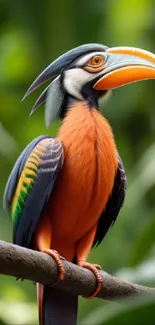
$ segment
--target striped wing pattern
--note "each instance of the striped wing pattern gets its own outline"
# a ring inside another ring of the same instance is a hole
[[[41,215],[45,205],[47,203],[52,191],[59,171],[62,166],[63,162],[63,149],[62,145],[58,139],[51,138],[49,137],[45,137],[38,142],[25,160],[25,163],[22,170],[19,178],[16,183],[16,187],[12,196],[12,200],[10,206],[12,216],[14,232],[14,243],[23,246],[28,247],[32,247],[32,239]],[[14,182],[12,174],[12,179],[8,180]]]

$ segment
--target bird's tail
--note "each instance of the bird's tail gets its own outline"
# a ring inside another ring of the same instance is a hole
[[[49,286],[44,286],[40,284],[37,284],[38,308],[39,306],[39,324],[42,325],[76,325],[77,321],[77,307],[78,297],[69,293],[53,288]]]

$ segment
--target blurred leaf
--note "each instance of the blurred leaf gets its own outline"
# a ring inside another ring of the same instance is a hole
[[[23,325],[28,324],[32,325],[33,324],[37,324],[37,314],[36,305],[28,303],[16,303],[8,301],[2,301],[4,302],[0,302],[0,316],[3,321],[7,323],[5,324],[16,325]]]
[[[154,286],[155,284],[155,261],[152,259],[148,260],[147,260],[140,264],[136,266],[131,268],[132,267],[127,268],[123,268],[119,270],[115,273],[115,276],[133,283],[145,284],[150,286]]]
[[[23,75],[24,79],[29,78],[32,74],[34,69],[36,70],[38,58],[38,55],[36,55],[35,62],[35,67],[33,64],[33,56],[36,50],[33,42],[29,35],[23,31],[15,28],[13,29],[8,29],[4,35],[0,39],[0,58],[1,62],[0,71],[0,85],[4,87],[4,84],[11,83],[15,84],[19,82],[23,81]]]
[[[143,154],[139,161],[136,165],[132,171],[130,175],[130,184],[128,190],[128,204],[133,205],[140,203],[146,193],[155,183],[155,143],[153,143]]]
[[[0,319],[0,325],[7,325],[5,322]]]
[[[129,265],[134,266],[140,263],[145,259],[149,256],[148,255],[152,248],[155,244],[155,210],[152,210],[151,216],[152,217],[147,219],[146,225],[140,232],[140,234],[137,234],[137,237],[134,243],[133,249],[131,251],[129,259]]]
[[[109,28],[112,29],[111,36],[112,36],[111,40],[114,44],[118,44],[122,45],[126,43],[131,46],[135,45],[140,46],[142,41],[143,43],[146,35],[141,32],[141,38],[139,38],[139,31],[146,26],[148,27],[149,24],[151,24],[151,19],[150,10],[151,0],[141,0],[141,2],[138,0],[134,0],[128,1],[120,0],[116,1],[112,0],[113,1],[109,1]],[[115,26],[115,28],[112,27]]]
[[[5,129],[0,122],[0,154],[2,154],[8,158],[9,159],[15,154],[17,153],[18,147],[18,146],[16,142],[13,138]]]
[[[95,324],[102,325],[129,325],[133,324],[140,325],[144,325],[148,324],[150,325],[154,325],[155,313],[155,296],[150,295],[146,297],[130,298],[127,304],[127,299],[126,301],[126,305],[117,304],[119,305],[113,304],[112,308],[110,305],[104,308],[101,308],[103,307],[98,308],[93,312],[85,319],[81,322],[81,325],[97,325]]]

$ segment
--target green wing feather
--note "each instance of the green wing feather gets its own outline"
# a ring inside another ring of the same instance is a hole
[[[11,211],[14,232],[13,243],[23,246],[32,248],[33,244],[32,243],[33,237],[41,215],[44,208],[48,201],[53,189],[53,187],[56,181],[58,173],[63,163],[63,147],[59,140],[48,137],[43,137],[38,141],[34,140],[24,151],[19,158],[9,178],[4,195],[4,206]]]
[[[26,162],[20,177],[16,190],[14,194],[13,199],[11,206],[11,213],[12,217],[13,225],[16,228],[19,222],[20,217],[25,206],[27,200],[33,188],[36,178],[37,178],[38,170],[40,166],[41,162],[41,158],[45,153],[45,147],[41,146],[40,142],[33,150]]]

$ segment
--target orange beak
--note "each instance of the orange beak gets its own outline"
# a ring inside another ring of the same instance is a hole
[[[149,79],[155,79],[155,55],[147,51],[141,49],[130,47],[114,47],[106,49],[106,58],[102,75],[100,79],[94,84],[93,88],[96,90],[108,90],[122,86],[131,83],[142,80]]]

